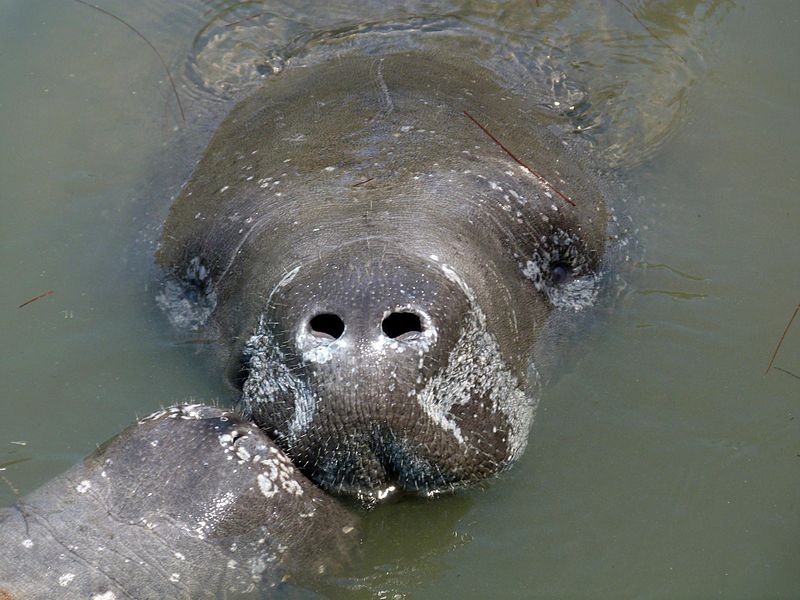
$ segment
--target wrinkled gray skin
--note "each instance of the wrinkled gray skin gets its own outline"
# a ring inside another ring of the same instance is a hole
[[[342,55],[321,64],[288,68],[235,108],[219,128],[167,220],[158,261],[174,278],[160,299],[178,324],[209,329],[219,339],[230,380],[241,389],[241,412],[263,429],[310,479],[326,490],[379,499],[396,490],[432,494],[491,476],[508,467],[523,451],[538,398],[537,345],[546,335],[554,314],[571,315],[594,301],[599,283],[597,273],[604,250],[607,217],[601,195],[581,165],[547,129],[547,120],[534,104],[495,83],[492,73],[466,61],[450,62],[439,56],[414,53],[381,56]],[[463,113],[467,111],[542,177],[520,165]]]
[[[0,600],[41,598],[113,600],[127,598],[215,598],[227,595],[264,597],[284,580],[313,577],[341,564],[358,541],[355,519],[298,472],[279,449],[258,428],[231,413],[197,404],[157,412],[122,432],[82,462],[0,514]]]

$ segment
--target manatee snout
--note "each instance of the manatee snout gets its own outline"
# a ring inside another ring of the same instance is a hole
[[[481,478],[495,472],[508,455],[507,424],[498,420],[488,394],[477,385],[469,387],[469,377],[491,381],[493,364],[467,360],[464,336],[477,325],[474,306],[458,278],[435,258],[414,256],[396,248],[376,249],[366,244],[355,244],[288,273],[272,290],[256,335],[249,339],[244,349],[243,403],[252,419],[267,430],[300,468],[324,488],[343,493],[383,495],[392,490],[431,492]],[[458,405],[469,406],[472,414],[464,419],[485,419],[485,428],[470,426],[468,440],[457,424]]]

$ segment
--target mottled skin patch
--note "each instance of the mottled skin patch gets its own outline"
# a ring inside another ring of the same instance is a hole
[[[359,539],[354,518],[300,474],[285,455],[258,428],[234,414],[204,405],[173,406],[144,418],[108,442],[81,463],[0,514],[0,588],[11,598],[214,598],[232,594],[262,597],[288,576],[297,581],[340,566]]]
[[[484,67],[419,53],[371,57],[342,55],[331,61],[285,70],[234,109],[216,133],[192,177],[173,206],[158,256],[159,263],[200,305],[181,320],[195,323],[199,313],[221,341],[221,356],[233,384],[242,390],[241,411],[271,436],[298,468],[327,490],[381,498],[397,488],[429,495],[488,477],[506,468],[522,453],[539,394],[539,365],[532,358],[551,352],[540,346],[545,332],[595,301],[608,221],[601,194],[581,164],[548,129],[548,120],[531,101],[506,90]],[[396,310],[417,314],[421,331],[393,339],[382,330],[382,320]],[[324,312],[340,317],[344,329],[329,338],[311,330],[310,319]],[[541,174],[539,178],[515,161],[463,114],[465,110]],[[555,188],[575,202],[573,207],[552,192]]]

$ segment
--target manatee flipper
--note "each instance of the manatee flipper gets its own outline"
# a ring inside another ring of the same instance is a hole
[[[251,592],[259,598],[286,579],[295,581],[340,567],[359,540],[354,517],[305,478],[261,430],[232,413],[199,404],[175,407],[150,415],[111,439],[85,460],[19,501],[18,505],[0,512],[0,598],[211,598]]]

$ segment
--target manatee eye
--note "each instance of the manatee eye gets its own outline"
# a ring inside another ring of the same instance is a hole
[[[550,271],[552,284],[557,286],[565,283],[569,279],[573,269],[570,266],[563,263],[557,263],[552,266]]]
[[[315,337],[331,339],[337,339],[343,334],[345,326],[343,321],[338,315],[330,313],[322,313],[311,318],[308,325],[311,332]]]

